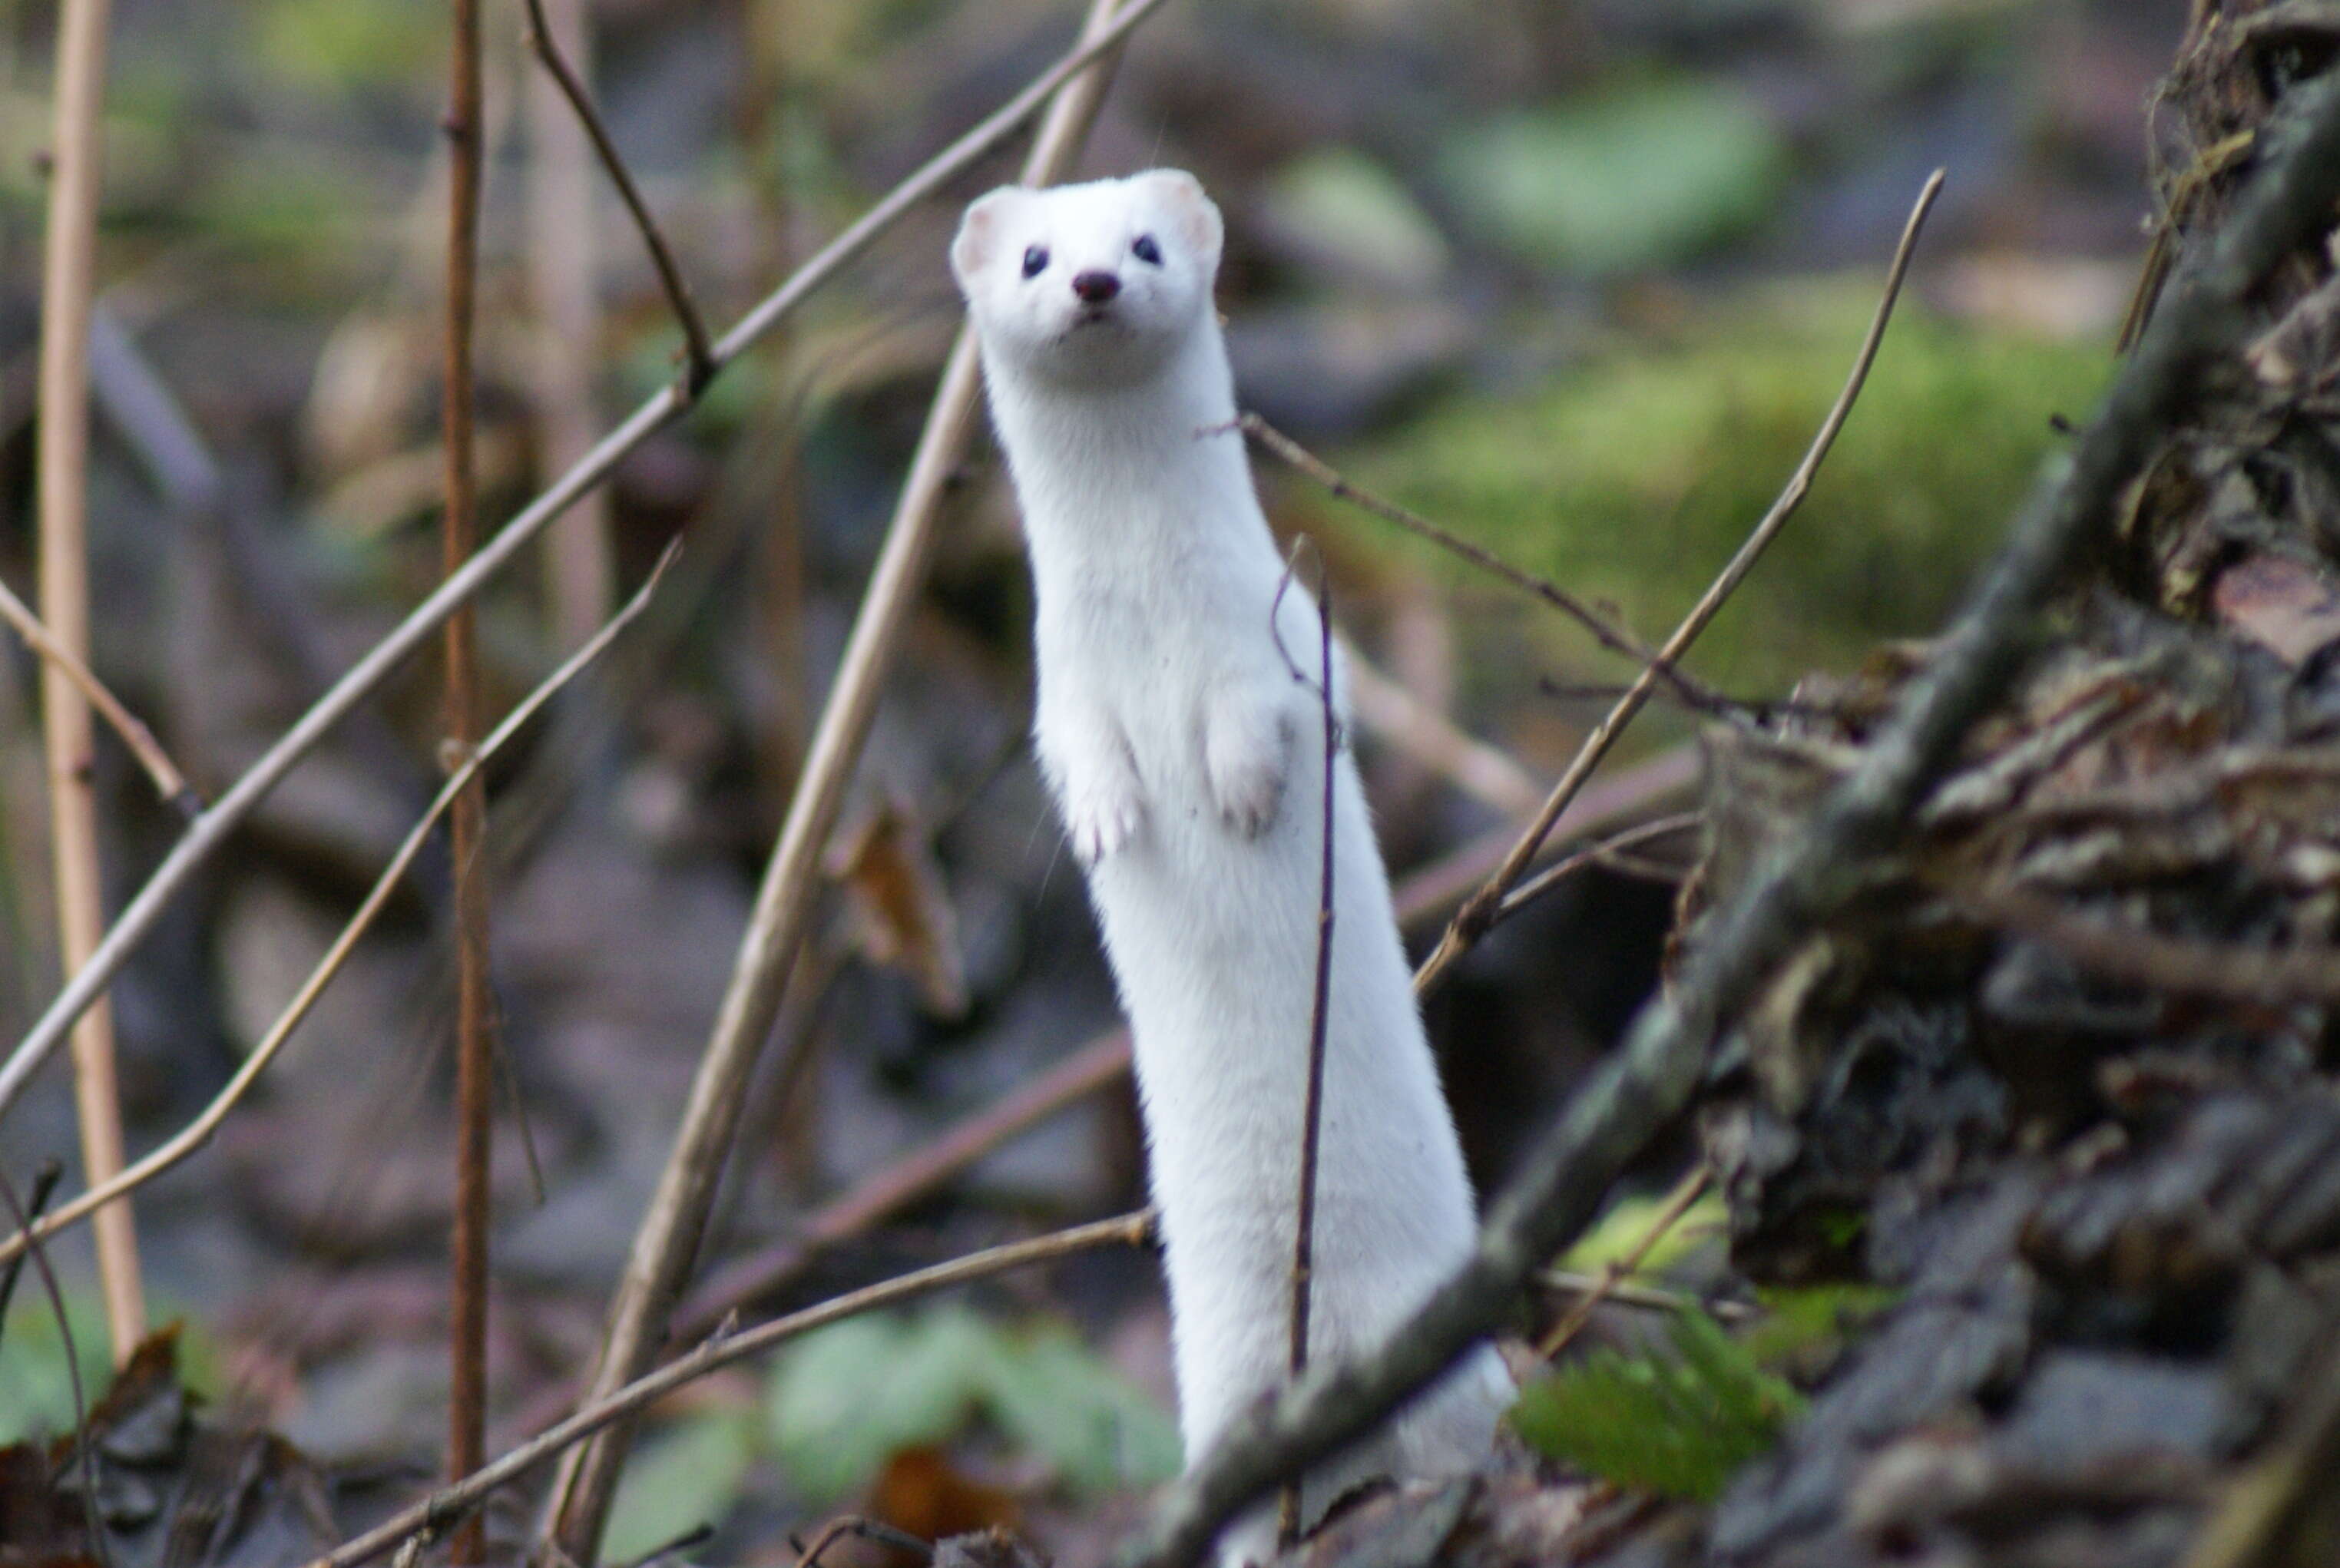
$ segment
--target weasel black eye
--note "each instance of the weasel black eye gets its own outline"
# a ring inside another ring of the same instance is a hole
[[[1158,266],[1162,264],[1162,256],[1155,238],[1149,234],[1142,234],[1134,241],[1132,247],[1133,253],[1140,260],[1153,265]]]
[[[1022,274],[1026,280],[1036,276],[1047,267],[1049,259],[1048,251],[1044,247],[1036,246],[1028,247],[1024,255],[1022,265]]]

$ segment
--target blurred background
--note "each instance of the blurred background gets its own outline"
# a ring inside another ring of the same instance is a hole
[[[2153,93],[2184,24],[2184,0],[1172,0],[1136,34],[1080,166],[1096,175],[1168,163],[1198,172],[1229,220],[1220,293],[1244,402],[1366,483],[1662,637],[1772,499],[1843,381],[1910,203],[1934,166],[1949,177],[1875,373],[1805,509],[1690,660],[1709,683],[1753,701],[1935,625],[2040,460],[2102,386],[2142,254]],[[1012,147],[899,227],[620,467],[610,487],[481,600],[490,710],[500,713],[593,629],[678,531],[687,552],[643,621],[495,773],[493,951],[510,1086],[500,1125],[492,1365],[501,1438],[561,1408],[655,1176],[957,315],[941,254],[960,203],[1014,171]],[[106,124],[93,511],[96,668],[211,795],[436,581],[445,15],[414,0],[118,0]],[[1028,757],[1028,590],[1004,475],[978,443],[838,839],[836,890],[753,1092],[708,1257],[750,1255],[1094,1039],[1115,1017],[1080,887]],[[346,1474],[403,1488],[434,1462],[441,1424],[452,975],[443,850],[421,869],[219,1142],[138,1201],[149,1288],[200,1386]],[[1147,1256],[1098,1254],[700,1384],[652,1429],[609,1551],[622,1559],[712,1515],[742,1561],[785,1555],[785,1529],[870,1486],[913,1529],[1018,1507],[1037,1537],[1076,1553],[1175,1462],[1159,1291]],[[1065,0],[570,0],[551,8],[712,323],[727,325],[815,247],[1056,57],[1077,22]],[[1370,680],[1361,743],[1394,877],[1436,868],[1527,813],[1631,670],[1562,620],[1260,461],[1276,526],[1315,538]],[[200,1109],[304,978],[436,786],[437,670],[421,660],[292,776],[174,912],[114,989],[134,1153]],[[679,340],[635,233],[526,49],[520,5],[490,0],[479,462],[492,527],[675,371]],[[1659,863],[1581,878],[1474,952],[1433,1009],[1460,1120],[1483,1186],[1653,983],[1673,893]],[[1135,1112],[1120,1085],[1082,1098],[927,1201],[833,1247],[758,1312],[1143,1199]],[[0,0],[0,577],[31,597],[35,335],[54,6]],[[0,642],[0,1040],[16,1038],[58,987],[33,660]],[[71,1420],[46,1306],[20,1290],[0,1347],[0,1438]],[[108,736],[99,773],[117,907],[177,829]],[[1681,809],[1696,715],[1653,711],[1610,767],[1621,814]],[[0,1136],[12,1176],[75,1148],[62,1057]],[[93,1375],[105,1359],[84,1239],[55,1247]],[[1036,1414],[998,1391],[1045,1375],[1060,1396]],[[907,1366],[899,1399],[868,1395],[877,1365]]]

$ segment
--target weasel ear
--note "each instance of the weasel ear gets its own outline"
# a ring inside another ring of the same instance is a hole
[[[1002,186],[976,200],[967,210],[949,251],[952,272],[965,292],[996,253],[1006,218],[1012,208],[1029,194],[1021,186]]]
[[[1205,275],[1215,274],[1223,242],[1224,227],[1220,213],[1194,175],[1180,169],[1156,169],[1133,177],[1150,188],[1170,214],[1180,241],[1201,260]]]

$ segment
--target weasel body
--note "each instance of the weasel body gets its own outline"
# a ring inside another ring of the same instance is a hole
[[[992,414],[1020,500],[1036,589],[1036,751],[1086,875],[1133,1037],[1165,1252],[1184,1440],[1191,1464],[1242,1411],[1285,1380],[1301,1124],[1316,951],[1324,777],[1317,611],[1280,561],[1254,491],[1211,293],[1223,236],[1219,213],[1190,174],[1157,171],[1084,186],[996,190],[969,207],[950,254],[980,341]],[[1472,1192],[1417,1007],[1358,773],[1345,750],[1334,768],[1334,924],[1314,1238],[1311,1357],[1324,1360],[1374,1345],[1467,1255],[1475,1233]],[[1459,1474],[1483,1459],[1513,1387],[1498,1357],[1483,1346],[1377,1433],[1311,1474],[1303,1510],[1309,1520],[1361,1480]],[[1221,1543],[1228,1561],[1270,1554],[1273,1519],[1255,1509]],[[1346,715],[1337,658],[1332,673],[1336,711]]]

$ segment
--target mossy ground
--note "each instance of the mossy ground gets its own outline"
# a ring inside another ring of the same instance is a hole
[[[1607,350],[1549,388],[1519,398],[1453,401],[1345,456],[1360,481],[1583,596],[1614,604],[1643,636],[1657,641],[1689,607],[1775,498],[1843,383],[1875,301],[1875,280],[1842,278],[1769,288],[1713,305],[1670,344]],[[1801,671],[1845,665],[1876,640],[1930,631],[1996,541],[2040,461],[2059,441],[2052,416],[2084,417],[2111,369],[2106,344],[2040,339],[1952,322],[1905,296],[1860,398],[1802,508],[1700,644],[1690,663],[1733,694],[1781,694]],[[1555,616],[1543,621],[1556,670],[1584,669],[1582,636]],[[1459,582],[1470,570],[1408,540],[1392,548],[1418,551]]]

